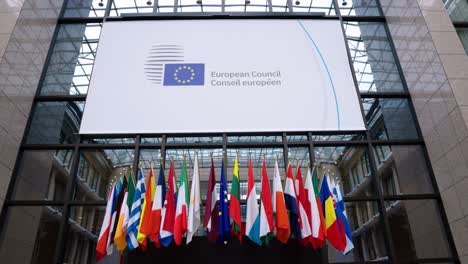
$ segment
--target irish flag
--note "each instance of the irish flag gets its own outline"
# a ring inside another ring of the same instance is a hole
[[[132,170],[130,170],[130,174],[125,194],[120,211],[118,223],[115,236],[114,238],[114,242],[119,251],[123,251],[127,247],[126,236],[127,230],[130,214],[130,210],[133,202],[134,192],[135,192],[134,181]]]
[[[185,157],[183,161],[181,175],[179,185],[177,201],[175,217],[174,230],[174,240],[177,245],[181,245],[182,241],[182,236],[186,233],[187,229],[187,214],[189,201],[188,184]]]
[[[273,183],[273,191],[272,204],[273,212],[276,213],[276,220],[275,225],[277,230],[276,232],[276,236],[279,241],[285,244],[287,243],[290,235],[290,226],[285,203],[283,190],[281,180],[280,172],[278,166],[278,162],[276,159],[275,164]]]
[[[238,240],[242,242],[241,221],[240,198],[240,183],[239,172],[238,157],[236,154],[236,158],[234,164],[232,180],[230,200],[229,209],[229,215],[232,222],[232,232],[237,236]]]
[[[261,183],[262,187],[261,192],[261,197],[260,220],[260,238],[265,244],[269,244],[269,240],[273,235],[274,228],[273,221],[273,213],[269,180],[267,174],[266,163],[263,159],[262,166],[262,179]]]
[[[255,184],[251,158],[249,156],[248,167],[248,178],[247,201],[246,224],[246,234],[249,238],[252,241],[259,245],[263,244],[262,243],[259,236],[260,234],[260,221]]]

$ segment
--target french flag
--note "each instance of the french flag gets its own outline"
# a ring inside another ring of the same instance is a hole
[[[149,236],[154,243],[155,243],[156,247],[160,247],[159,237],[161,224],[163,205],[166,193],[166,188],[164,172],[163,164],[161,164],[159,175],[155,191],[151,214],[150,219],[150,227]]]

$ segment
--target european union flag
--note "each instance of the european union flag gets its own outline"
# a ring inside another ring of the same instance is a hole
[[[200,85],[204,85],[204,73],[205,65],[200,63],[194,64],[165,64],[164,77],[163,86],[185,86]]]

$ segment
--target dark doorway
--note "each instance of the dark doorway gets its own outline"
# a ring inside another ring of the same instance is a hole
[[[306,264],[315,263],[319,264],[322,263],[322,254],[321,250],[315,250],[311,247],[303,247],[295,240],[291,240],[286,246],[275,240],[271,241],[269,246],[258,246],[246,239],[241,245],[237,240],[232,240],[226,245],[219,245],[209,241],[204,237],[197,237],[187,246],[176,246],[173,244],[167,248],[156,249],[151,244],[145,252],[138,250],[129,253],[128,258],[128,263],[155,263],[155,261],[162,263],[172,263],[177,262],[198,263],[207,264],[211,263],[218,264],[241,263],[245,264],[250,263],[267,263],[272,264],[289,263]]]

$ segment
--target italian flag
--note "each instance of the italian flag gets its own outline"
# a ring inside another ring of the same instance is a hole
[[[176,210],[174,228],[174,240],[177,245],[181,245],[182,241],[182,237],[187,231],[187,214],[189,201],[189,197],[187,175],[185,158],[184,157],[179,185],[177,201],[176,206]]]
[[[312,235],[311,242],[314,249],[322,247],[324,243],[325,239],[324,221],[323,210],[321,204],[317,180],[316,169],[314,165],[312,172],[308,169],[305,182],[305,187],[307,195],[307,198],[311,206],[310,208],[310,212],[312,220],[311,223]]]

